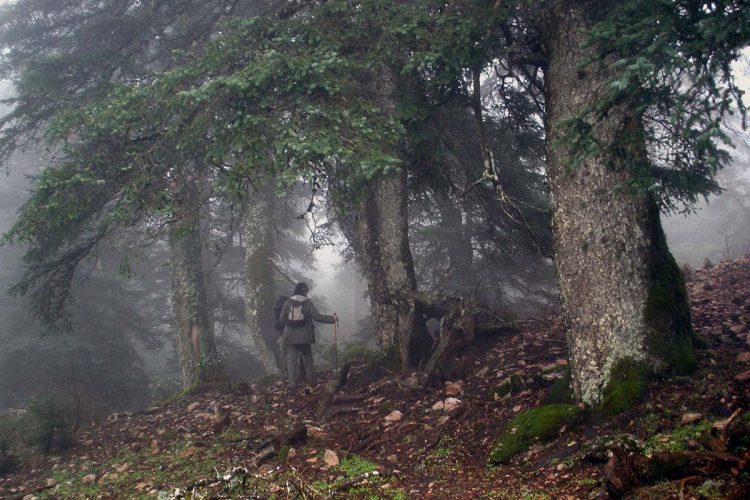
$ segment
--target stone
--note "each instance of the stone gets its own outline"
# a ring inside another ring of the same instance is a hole
[[[82,444],[87,447],[93,446],[95,442],[94,439],[88,439]]]
[[[45,483],[45,484],[47,488],[51,488],[57,485],[57,481],[56,480],[52,478],[48,478]]]
[[[330,467],[334,467],[339,465],[339,459],[336,453],[332,450],[326,449],[324,453],[323,460],[326,465]]]
[[[456,398],[450,397],[444,401],[444,410],[446,413],[450,413],[454,411],[460,407],[462,403],[462,401]]]
[[[388,415],[383,419],[387,422],[395,422],[401,420],[403,416],[403,413],[397,410],[394,410]]]
[[[683,425],[687,425],[701,421],[703,419],[703,415],[700,413],[686,413],[682,416],[681,420],[681,424]]]

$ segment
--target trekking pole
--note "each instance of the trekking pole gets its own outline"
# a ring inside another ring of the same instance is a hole
[[[338,371],[338,356],[337,339],[337,335],[338,317],[334,314],[335,319],[334,326],[334,360],[335,370]]]

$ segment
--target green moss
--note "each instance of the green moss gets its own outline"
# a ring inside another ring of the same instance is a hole
[[[695,369],[696,364],[693,352],[695,335],[691,325],[691,318],[687,293],[682,273],[667,246],[665,238],[658,219],[658,209],[654,209],[656,214],[652,214],[655,226],[652,251],[657,256],[651,270],[651,284],[645,310],[645,319],[650,331],[646,339],[646,347],[651,355],[665,362],[664,370],[673,375],[687,375]]]
[[[712,424],[709,420],[695,424],[681,426],[676,428],[671,432],[660,433],[652,436],[647,442],[645,446],[644,453],[649,455],[662,452],[676,452],[688,449],[688,442],[697,440],[705,433],[711,429]]]
[[[372,473],[378,469],[378,465],[357,455],[351,455],[341,460],[341,461],[338,467],[348,478],[353,478],[360,477],[368,473]]]
[[[600,409],[607,414],[613,415],[621,413],[629,409],[642,399],[647,390],[649,377],[649,371],[646,363],[629,358],[625,358],[618,361],[612,369],[608,383],[604,391]]]
[[[287,445],[281,448],[278,452],[278,457],[279,461],[284,462],[288,457],[291,446]]]
[[[556,381],[550,388],[542,403],[545,404],[573,404],[575,401],[575,395],[571,385],[571,375],[569,367],[566,367],[564,377]]]
[[[534,408],[520,414],[510,421],[492,451],[488,460],[490,465],[502,464],[507,463],[514,456],[526,450],[536,440],[548,440],[556,436],[561,427],[573,423],[582,411],[576,405],[554,404]]]

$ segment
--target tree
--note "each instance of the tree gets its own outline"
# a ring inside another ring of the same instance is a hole
[[[687,297],[679,270],[668,249],[659,218],[659,207],[671,208],[675,198],[692,202],[697,194],[715,190],[713,175],[727,158],[714,142],[724,137],[719,128],[720,119],[729,109],[733,87],[727,65],[737,56],[737,48],[748,41],[748,25],[739,3],[728,2],[706,5],[702,2],[660,2],[656,8],[634,0],[618,6],[606,2],[562,1],[551,4],[549,23],[541,30],[548,67],[545,71],[545,95],[547,114],[548,174],[552,188],[555,254],[564,313],[566,318],[575,392],[586,403],[610,402],[619,393],[618,380],[642,377],[649,372],[685,373],[694,366],[692,332]],[[725,37],[712,38],[721,25],[737,29]]]
[[[196,43],[209,37],[218,19],[231,14],[241,2],[32,2],[20,1],[3,7],[1,42],[5,49],[2,68],[3,75],[15,79],[18,94],[9,101],[14,107],[3,119],[0,153],[6,160],[16,150],[36,141],[46,133],[52,148],[60,150],[67,161],[68,171],[46,172],[42,182],[55,183],[52,179],[74,178],[80,193],[58,198],[61,203],[84,203],[85,213],[79,212],[72,232],[69,226],[73,219],[52,221],[35,229],[36,219],[17,225],[7,239],[32,243],[32,250],[27,253],[28,272],[15,290],[22,293],[32,290],[35,310],[52,328],[64,327],[64,306],[69,299],[71,282],[81,261],[109,231],[116,220],[130,224],[143,217],[146,200],[138,198],[136,185],[164,185],[165,181],[122,172],[115,174],[99,164],[100,169],[92,176],[90,166],[76,164],[75,156],[86,163],[85,154],[94,152],[77,137],[55,132],[55,127],[83,106],[98,102],[120,82],[147,82],[155,70],[167,68],[173,61],[171,51],[190,48]],[[205,294],[200,223],[199,217],[201,198],[192,195],[195,187],[189,182],[172,190],[177,193],[174,226],[169,229],[171,247],[174,252],[172,290],[178,349],[186,385],[216,377],[198,366],[218,368],[219,361],[215,353],[212,324]],[[98,151],[117,149],[112,140],[106,139],[107,145]],[[166,174],[163,164],[171,160],[165,157],[162,167],[152,174]],[[121,182],[106,186],[116,174]],[[60,234],[58,238],[49,238],[47,232]],[[66,245],[72,245],[70,250],[60,250]],[[191,208],[185,203],[198,203]]]

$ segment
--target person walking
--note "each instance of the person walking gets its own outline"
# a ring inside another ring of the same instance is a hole
[[[294,387],[298,381],[298,373],[301,359],[305,374],[305,379],[310,384],[313,380],[313,358],[311,346],[315,341],[315,331],[314,322],[333,324],[338,322],[336,314],[330,315],[321,314],[307,295],[309,291],[308,285],[303,282],[298,282],[294,289],[293,295],[286,301],[279,315],[279,327],[282,331],[282,342],[286,351],[286,361],[289,386]]]

